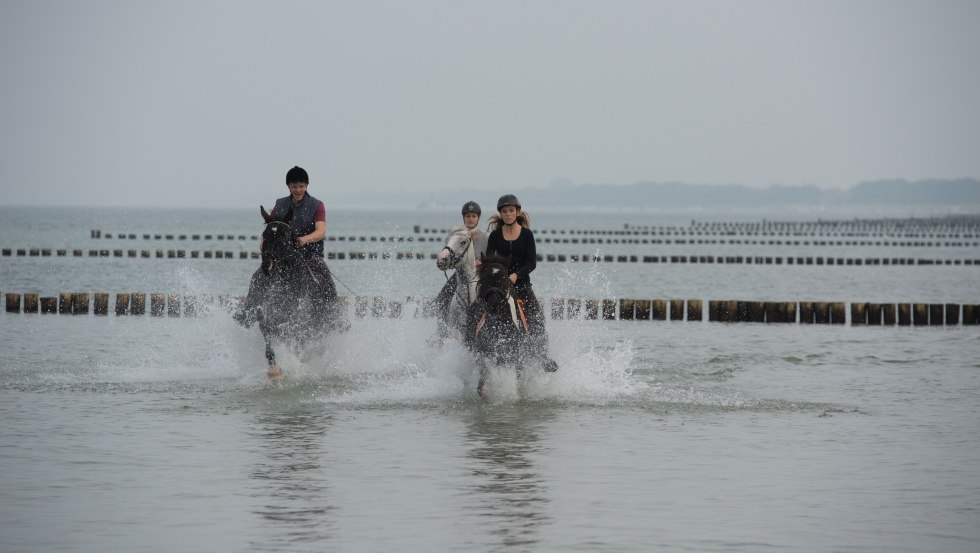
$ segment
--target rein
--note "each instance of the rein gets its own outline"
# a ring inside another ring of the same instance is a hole
[[[459,292],[459,284],[463,284],[468,285],[479,280],[479,277],[469,280],[461,278],[460,271],[457,269],[455,273],[457,280],[457,286],[453,293],[455,299],[460,306],[465,312],[468,308],[470,303],[468,297],[464,299]],[[472,236],[470,236],[469,242],[460,254],[456,254],[448,245],[444,246],[443,250],[448,251],[450,256],[450,262],[455,265],[454,260],[463,258],[474,243]],[[447,282],[449,281],[448,269],[443,269],[444,276]]]
[[[311,268],[306,258],[300,253],[299,248],[291,238],[290,243],[293,246],[291,252],[300,260],[303,266],[316,286],[321,286],[321,282]],[[266,223],[266,227],[271,224],[279,224],[287,228],[291,237],[296,230],[290,225],[283,221],[270,221]],[[331,276],[352,294],[356,295],[352,290],[335,275],[329,267],[326,267],[329,275]]]
[[[499,296],[501,292],[505,301],[511,308],[511,319],[515,326],[523,329],[526,334],[531,334],[524,307],[524,300],[519,298],[515,298],[513,294],[513,285],[511,284],[504,290],[497,286],[491,286],[488,290],[495,290]],[[478,335],[486,321],[488,311],[485,307],[484,310],[474,329],[474,335]],[[491,270],[491,267],[498,267],[506,272],[507,267],[497,263],[486,266],[483,271]]]

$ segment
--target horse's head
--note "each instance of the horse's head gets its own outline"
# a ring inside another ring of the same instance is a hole
[[[436,264],[439,269],[445,271],[445,270],[458,268],[465,257],[467,252],[472,246],[473,239],[471,230],[462,225],[457,225],[451,230],[444,247],[437,257]]]
[[[266,225],[262,235],[262,246],[261,251],[262,259],[261,268],[264,274],[271,275],[280,266],[283,259],[295,254],[296,250],[294,231],[290,224],[293,217],[293,207],[289,208],[283,216],[274,218],[265,211],[264,207],[260,206],[260,211]]]
[[[481,265],[478,276],[477,297],[484,302],[490,311],[510,311],[510,301],[512,301],[511,289],[513,285],[509,277],[510,258],[496,255],[486,256],[481,254]]]

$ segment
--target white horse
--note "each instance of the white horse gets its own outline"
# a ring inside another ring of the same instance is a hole
[[[476,262],[478,249],[484,247],[479,239],[482,232],[478,227],[471,230],[462,225],[457,225],[451,230],[444,247],[437,257],[436,262],[437,268],[443,271],[456,269],[455,281],[448,307],[445,311],[440,313],[446,333],[453,332],[460,338],[466,323],[466,313],[471,304],[476,300],[477,288]]]

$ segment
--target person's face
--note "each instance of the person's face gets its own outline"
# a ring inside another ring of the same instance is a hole
[[[308,183],[296,182],[298,183],[289,183],[288,187],[293,200],[298,201],[302,199],[306,193]]]
[[[480,214],[473,212],[468,212],[463,215],[463,220],[464,224],[467,229],[473,229],[479,224]]]
[[[518,213],[517,207],[508,205],[501,208],[499,212],[501,218],[505,224],[510,225],[515,223]]]

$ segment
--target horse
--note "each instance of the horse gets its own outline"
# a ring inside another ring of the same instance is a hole
[[[440,294],[440,298],[448,292],[451,296],[439,302],[448,305],[439,305],[439,315],[440,335],[444,337],[450,334],[450,329],[461,335],[465,325],[467,311],[472,303],[476,300],[477,288],[475,235],[480,229],[469,229],[462,225],[457,225],[452,228],[443,248],[436,258],[436,267],[443,271],[456,270],[455,276],[447,279],[447,289]]]
[[[296,242],[298,233],[290,224],[293,217],[292,206],[280,217],[272,218],[261,205],[260,212],[265,222],[265,228],[262,234],[261,265],[251,278],[248,294],[234,319],[248,329],[257,322],[265,343],[265,355],[268,362],[268,378],[277,383],[283,373],[275,359],[274,342],[286,342],[297,352],[306,350],[308,345],[323,338],[333,330],[345,330],[350,326],[340,308],[332,278],[325,264],[318,260],[309,260],[304,257]]]
[[[476,299],[468,311],[468,331],[465,335],[467,344],[477,356],[480,376],[477,391],[481,397],[486,398],[488,393],[489,363],[514,366],[519,375],[529,362],[539,362],[546,372],[554,372],[557,368],[557,363],[549,357],[540,340],[532,334],[523,305],[523,301],[515,297],[513,284],[509,276],[510,258],[495,255],[489,256],[481,255],[481,266],[478,273]]]

